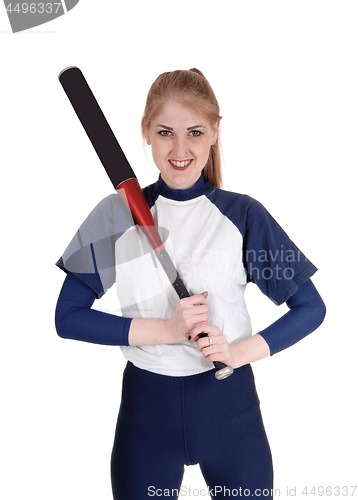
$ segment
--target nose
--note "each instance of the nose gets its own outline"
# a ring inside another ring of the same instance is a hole
[[[180,160],[181,160],[185,159],[189,152],[189,145],[187,139],[178,137],[176,137],[173,146],[172,154],[174,155],[173,159]]]

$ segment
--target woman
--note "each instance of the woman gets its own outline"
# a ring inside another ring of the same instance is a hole
[[[112,455],[112,482],[114,499],[136,500],[159,495],[177,499],[185,465],[199,463],[212,497],[222,499],[245,491],[245,496],[263,495],[272,499],[272,463],[270,450],[262,420],[250,363],[276,353],[292,345],[317,328],[324,318],[325,306],[310,279],[316,269],[292,242],[261,204],[247,196],[221,190],[219,140],[220,112],[214,93],[205,77],[196,69],[163,73],[153,84],[148,95],[142,126],[143,136],[151,147],[154,161],[160,172],[159,181],[145,188],[144,192],[167,248],[193,296],[180,301],[148,247],[144,235],[131,221],[118,196],[114,194],[102,200],[86,220],[57,264],[68,273],[56,308],[56,328],[61,337],[111,345],[120,345],[128,361],[123,378],[122,398]],[[277,305],[287,302],[289,310],[284,316],[264,330],[253,335],[244,300],[245,286],[251,280]],[[91,309],[95,299],[101,297],[115,281],[123,316],[112,315]],[[218,382],[213,375],[212,361],[220,361],[234,368],[234,374]],[[208,337],[198,338],[200,332],[208,333]]]

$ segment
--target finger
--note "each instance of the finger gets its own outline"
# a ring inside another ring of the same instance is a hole
[[[178,303],[177,308],[177,312],[183,315],[183,318],[189,318],[194,315],[205,314],[203,313],[208,314],[209,313],[209,309],[207,304],[205,303],[201,304],[197,304],[189,301],[186,300],[188,299],[183,299]]]
[[[225,350],[227,346],[227,340],[218,327],[212,327],[212,331],[208,333],[208,336],[203,338],[198,338],[197,342],[197,346],[199,350],[205,349],[206,355],[209,351],[207,349],[215,345],[217,352],[221,352]],[[210,353],[214,352],[211,348]],[[200,328],[200,325],[196,328]]]
[[[182,318],[185,325],[189,332],[195,328],[198,325],[202,323],[206,323],[209,321],[209,317],[208,313],[205,309],[201,309],[203,310],[198,312],[190,310],[186,310],[182,312]]]
[[[208,311],[209,313],[209,309],[207,305],[195,305],[183,311],[183,314],[186,314],[188,317],[191,316],[206,314],[209,318]]]
[[[204,347],[201,351],[206,360],[206,361],[210,362],[219,361],[226,364],[229,363],[230,365],[231,360],[230,355],[225,346],[215,344],[215,345]]]
[[[202,354],[206,355],[213,352],[213,345],[215,350],[216,348],[214,345],[214,340],[212,336],[205,336],[207,337],[200,338],[198,339],[197,344],[198,349],[206,352]]]
[[[209,321],[209,310],[207,306],[203,305],[204,306],[195,306],[183,308],[180,313],[181,317],[189,331],[193,329],[196,325],[200,323]]]
[[[207,305],[206,297],[208,296],[208,292],[204,292],[201,294],[195,294],[183,300],[185,300],[189,302],[193,305],[199,305],[203,304]]]
[[[188,331],[189,329],[189,333],[193,338],[193,336],[191,333],[192,329],[197,326],[200,330],[200,332],[198,333],[203,333],[202,330],[202,328],[200,328],[200,325],[205,324],[205,323],[208,319],[208,316],[206,315],[198,315],[200,316],[196,316],[186,323],[186,324],[189,325]],[[195,336],[196,340],[197,339],[199,334]]]
[[[205,350],[212,346],[213,344],[213,339],[212,337],[205,334],[204,335],[206,336],[201,336],[199,333],[199,337],[197,341],[197,346],[199,350]]]
[[[196,342],[200,340],[199,335],[199,334],[204,333],[208,334],[210,330],[211,325],[207,320],[194,325],[193,326],[189,333],[192,341]],[[208,343],[208,341],[205,342]],[[206,338],[208,337],[203,337]]]
[[[220,335],[222,335],[221,331],[218,327],[214,326],[208,321],[206,321],[206,322],[198,324],[199,325],[194,326],[190,332],[190,335],[197,340],[198,340],[198,335],[201,333],[205,333],[210,336],[212,337]]]

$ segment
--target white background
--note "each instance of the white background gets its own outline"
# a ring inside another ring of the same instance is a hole
[[[12,35],[4,7],[0,6],[1,222],[2,233],[1,342],[1,498],[7,500],[31,498],[38,500],[111,500],[109,462],[119,402],[122,371],[125,363],[119,348],[62,340],[55,334],[54,309],[64,275],[54,264],[83,220],[100,199],[112,192],[112,187],[56,77],[68,65],[80,66],[143,186],[157,180],[157,172],[142,144],[139,126],[149,85],[162,71],[199,67],[211,82],[221,106],[225,189],[249,194],[262,202],[319,270],[313,279],[327,306],[327,317],[320,329],[289,350],[253,364],[266,427],[275,463],[276,487],[285,499],[287,486],[297,498],[314,498],[300,493],[305,486],[357,486],[357,404],[357,339],[355,279],[357,275],[356,198],[358,87],[357,55],[358,39],[358,9],[356,1],[226,1],[135,2],[82,0],[72,11],[58,19],[29,31]],[[254,330],[259,331],[285,312],[285,305],[277,308],[251,285],[246,292]],[[197,466],[186,471],[184,485],[205,488]]]

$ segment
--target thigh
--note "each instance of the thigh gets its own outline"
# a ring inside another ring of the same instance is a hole
[[[245,366],[236,370],[233,375],[222,381],[218,381],[209,379],[210,383],[201,385],[199,394],[192,393],[187,413],[190,414],[190,424],[189,447],[190,457],[193,463],[198,462],[206,482],[213,495],[217,499],[239,496],[255,496],[255,490],[265,490],[264,498],[271,498],[273,475],[271,452],[261,415],[259,399],[257,395],[253,373],[250,366]]]
[[[124,373],[121,405],[118,418],[112,454],[111,465],[112,485],[114,500],[139,500],[151,497],[164,496],[168,498],[177,498],[184,472],[184,463],[182,429],[180,402],[180,393],[169,384],[160,384],[162,377],[129,366]]]
[[[273,479],[273,472],[271,452],[264,427],[259,406],[256,407],[226,424],[225,436],[231,435],[223,441],[218,433],[217,440],[212,440],[212,454],[207,454],[200,464],[202,472],[208,486],[212,493],[213,498],[220,499],[245,496],[254,497],[260,496],[265,498],[272,499]]]

